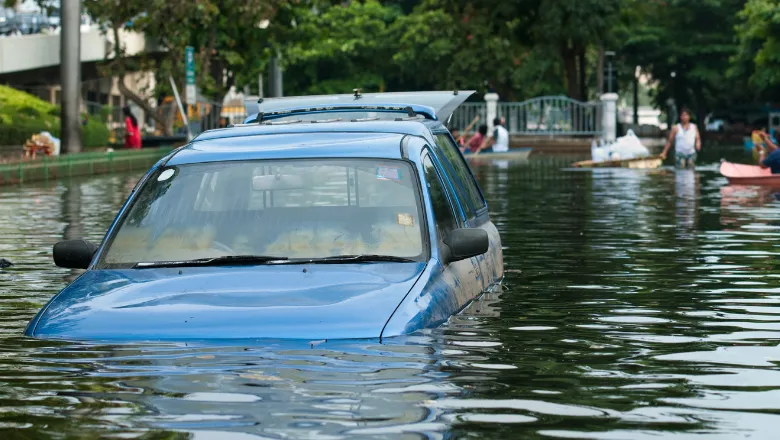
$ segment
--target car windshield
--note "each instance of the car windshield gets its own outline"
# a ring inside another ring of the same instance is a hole
[[[427,252],[421,227],[422,220],[418,186],[413,169],[408,163],[400,160],[368,159],[332,160],[297,159],[299,160],[216,162],[165,167],[155,172],[139,190],[127,214],[123,216],[109,239],[97,268],[140,267],[149,262],[175,262],[236,256],[270,256],[289,259],[319,259],[342,256],[394,257],[422,261]]]

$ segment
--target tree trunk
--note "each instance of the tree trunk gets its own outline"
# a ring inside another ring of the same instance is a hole
[[[573,99],[578,99],[579,94],[576,53],[569,46],[569,42],[563,44],[561,51],[561,54],[564,62],[567,84],[567,92],[569,97]]]

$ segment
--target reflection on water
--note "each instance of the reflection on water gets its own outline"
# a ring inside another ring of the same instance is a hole
[[[99,240],[139,175],[121,175],[0,190],[0,255],[16,263],[0,273],[0,438],[108,435],[153,438],[459,438],[463,437],[644,439],[663,438],[774,438],[780,418],[780,276],[774,270],[780,234],[780,203],[774,193],[752,187],[728,187],[712,166],[696,169],[561,171],[565,161],[533,157],[530,162],[474,165],[505,243],[506,281],[503,290],[481,298],[442,328],[388,341],[237,341],[215,344],[82,345],[30,340],[19,336],[27,322],[48,298],[78,273],[56,268],[50,262],[51,244],[64,237]]]

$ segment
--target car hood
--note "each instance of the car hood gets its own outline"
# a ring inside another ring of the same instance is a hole
[[[125,340],[269,338],[320,339],[359,338],[376,338],[395,309],[411,288],[424,268],[425,263],[370,263],[362,264],[276,265],[233,267],[199,267],[109,270],[89,270],[54,298],[29,325],[26,334],[37,337],[76,340],[120,339]]]

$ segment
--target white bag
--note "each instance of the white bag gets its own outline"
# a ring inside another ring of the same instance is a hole
[[[614,143],[605,146],[597,147],[594,140],[591,146],[592,156],[592,161],[597,162],[612,160],[622,160],[646,157],[650,155],[649,151],[641,142],[630,128],[625,136],[617,138]]]
[[[54,146],[54,147],[51,154],[53,156],[58,156],[60,155],[61,145],[61,140],[53,136],[50,132],[44,131],[39,134],[48,137],[52,142]]]

